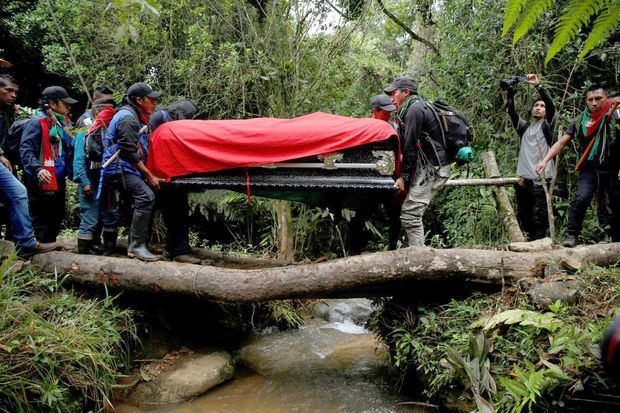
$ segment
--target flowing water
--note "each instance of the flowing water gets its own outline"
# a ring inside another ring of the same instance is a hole
[[[246,368],[238,371],[234,379],[211,390],[197,399],[175,406],[149,410],[158,413],[179,413],[202,412],[225,413],[344,412],[348,413],[365,412],[422,412],[403,402],[390,387],[387,380],[385,350],[373,335],[347,318],[338,317],[339,321],[310,320],[298,330],[269,332],[252,337],[239,352],[238,359]],[[117,409],[122,413],[134,413],[146,411],[125,405]]]

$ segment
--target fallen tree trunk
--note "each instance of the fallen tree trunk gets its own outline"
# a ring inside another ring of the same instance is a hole
[[[493,190],[500,214],[502,215],[503,223],[511,242],[525,242],[525,237],[520,227],[513,208],[506,191],[505,188],[497,186],[492,186]],[[495,158],[494,152],[488,151],[481,154],[486,174],[488,178],[497,178],[501,176]]]
[[[450,179],[446,182],[445,186],[495,186],[518,185],[523,185],[523,179],[518,177],[509,177],[507,178],[481,178],[459,179]]]
[[[37,255],[32,259],[32,263],[47,271],[67,272],[70,280],[78,283],[94,285],[105,284],[110,287],[126,290],[187,294],[193,294],[212,300],[235,302],[248,302],[290,298],[313,298],[339,295],[362,296],[370,290],[380,292],[382,288],[406,282],[420,282],[427,283],[464,281],[478,286],[491,284],[502,285],[523,277],[544,277],[544,269],[552,260],[558,263],[569,262],[572,269],[588,262],[603,266],[617,262],[620,258],[620,242],[533,253],[521,253],[493,250],[459,249],[434,249],[426,247],[412,247],[399,250],[351,257],[321,263],[255,270],[241,270],[168,262],[146,263],[131,259],[76,254],[56,251]]]
[[[193,247],[192,254],[201,259],[211,261],[215,264],[225,266],[258,268],[279,267],[297,264],[296,262],[277,259],[255,257],[233,256],[215,252],[205,248],[201,248]],[[77,247],[77,239],[60,239],[56,242],[61,246],[63,250],[68,251],[75,252]],[[127,246],[126,240],[119,239],[117,243],[118,248],[126,250]],[[163,248],[154,247],[150,246],[152,252],[159,254],[163,254]]]

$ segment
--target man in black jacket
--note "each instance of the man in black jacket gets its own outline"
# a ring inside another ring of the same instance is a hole
[[[410,189],[402,207],[401,220],[406,232],[409,246],[424,246],[423,214],[432,200],[448,180],[450,173],[450,162],[446,149],[443,144],[441,128],[433,112],[423,100],[418,95],[416,82],[408,77],[398,77],[383,91],[390,96],[397,107],[397,120],[402,143],[404,142],[401,176],[397,179],[395,184],[401,192]]]
[[[514,103],[515,87],[507,90],[507,110],[512,122],[513,126],[520,138],[520,148],[516,174],[523,179],[523,186],[516,185],[517,216],[520,224],[530,240],[540,239],[546,236],[549,226],[546,198],[542,184],[535,169],[548,152],[553,140],[553,135],[555,127],[556,111],[551,98],[540,82],[536,74],[528,74],[526,82],[536,87],[540,97],[535,101],[531,111],[531,121],[526,121],[517,114]],[[553,160],[546,165],[544,172],[545,178],[548,182],[552,178],[553,170]]]

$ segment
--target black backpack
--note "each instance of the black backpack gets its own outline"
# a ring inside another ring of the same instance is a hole
[[[105,135],[107,128],[102,126],[91,133],[86,135],[84,145],[85,154],[87,159],[93,163],[101,163],[103,156],[104,149],[103,144],[103,138]]]
[[[443,143],[450,161],[462,163],[465,161],[457,159],[457,154],[462,147],[470,146],[473,141],[473,129],[470,120],[462,113],[453,109],[447,104],[441,100],[429,101],[424,101],[433,113],[440,126]]]
[[[8,130],[5,142],[3,143],[2,148],[4,152],[4,156],[10,161],[12,165],[16,165],[21,166],[21,160],[19,148],[20,148],[21,139],[24,129],[25,124],[31,119],[26,118],[26,119],[15,120]]]

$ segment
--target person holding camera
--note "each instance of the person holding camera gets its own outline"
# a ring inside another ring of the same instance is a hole
[[[70,126],[68,115],[72,104],[78,103],[75,99],[71,98],[62,86],[51,86],[44,89],[40,97],[39,103],[40,107],[36,117],[29,120],[24,126],[20,144],[20,153],[24,173],[23,178],[24,184],[28,191],[33,226],[36,239],[42,243],[50,243],[55,242],[60,230],[65,211],[66,177],[72,175],[73,137],[67,132]]]
[[[576,194],[570,206],[566,236],[562,246],[573,247],[577,244],[587,210],[596,192],[605,187],[611,189],[618,185],[618,170],[620,166],[620,130],[619,125],[620,111],[616,110],[619,101],[610,97],[606,86],[599,84],[593,84],[586,90],[586,106],[579,117],[569,124],[564,134],[552,147],[537,167],[536,172],[540,174],[544,171],[549,163],[571,140],[576,139],[580,148],[579,156],[576,167],[578,173]],[[620,216],[620,198],[613,196],[611,208],[613,212],[612,221],[612,238],[615,242],[618,237],[613,228],[618,226],[617,222]]]
[[[525,83],[535,86],[539,94],[532,107],[530,121],[526,121],[517,114],[514,101],[516,85],[521,78],[511,77],[499,85],[507,91],[507,110],[515,130],[520,139],[520,145],[517,169],[517,175],[523,179],[523,185],[516,185],[517,217],[520,225],[530,240],[544,238],[547,234],[549,227],[546,198],[542,183],[536,170],[537,166],[547,154],[552,144],[556,118],[556,111],[552,99],[546,90],[541,84],[536,74],[529,74],[524,78]],[[551,160],[544,169],[544,179],[550,182],[553,172],[553,163]]]

